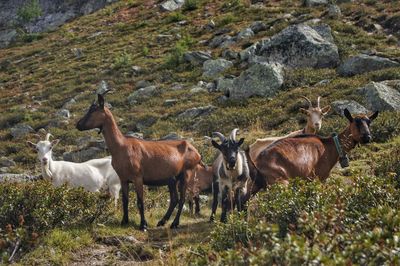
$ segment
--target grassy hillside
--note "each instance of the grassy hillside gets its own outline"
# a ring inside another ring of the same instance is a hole
[[[360,0],[340,5],[343,17],[337,19],[327,18],[326,7],[305,8],[299,1],[268,1],[262,5],[251,5],[247,0],[191,0],[178,12],[160,12],[156,1],[128,0],[117,2],[95,13],[75,20],[52,32],[22,36],[14,46],[0,51],[0,155],[14,160],[16,164],[10,172],[36,174],[40,172],[36,153],[26,145],[26,141],[34,139],[33,133],[21,139],[14,139],[10,134],[10,127],[19,124],[28,124],[36,130],[48,126],[65,103],[73,98],[77,101],[69,109],[72,116],[67,123],[47,129],[62,142],[55,149],[55,156],[61,156],[63,152],[77,150],[77,139],[88,135],[99,137],[96,132],[80,132],[75,129],[76,121],[83,116],[95,96],[94,92],[101,80],[105,80],[113,91],[106,97],[122,131],[140,131],[145,138],[156,139],[173,132],[191,138],[206,162],[211,163],[214,156],[214,150],[204,143],[203,136],[217,130],[227,134],[233,127],[239,127],[247,145],[257,138],[269,135],[282,135],[303,127],[307,119],[297,111],[306,104],[299,96],[304,95],[315,100],[318,95],[322,96],[322,106],[337,100],[349,99],[364,103],[356,89],[372,81],[400,79],[400,68],[387,69],[347,78],[338,76],[335,69],[303,69],[286,71],[283,91],[273,98],[251,98],[241,101],[218,101],[223,92],[190,92],[191,88],[199,81],[213,81],[202,78],[202,69],[183,62],[182,55],[185,51],[211,50],[213,58],[221,57],[222,48],[211,49],[203,44],[219,30],[235,33],[257,21],[264,21],[270,27],[249,39],[234,44],[230,49],[238,52],[259,40],[272,36],[291,24],[296,24],[312,19],[319,19],[330,26],[342,60],[358,53],[368,51],[381,56],[400,59],[398,20],[400,16],[400,2]],[[80,190],[77,197],[62,196],[49,183],[40,181],[38,185],[18,185],[0,184],[5,202],[14,202],[8,195],[20,195],[21,207],[29,196],[39,204],[30,208],[41,210],[32,220],[51,218],[55,221],[52,225],[21,223],[18,219],[19,212],[9,212],[7,203],[0,207],[0,212],[13,214],[14,228],[0,228],[0,244],[5,260],[10,256],[9,245],[19,238],[24,239],[24,245],[17,258],[21,264],[53,264],[86,263],[91,260],[100,264],[125,263],[148,260],[150,264],[225,263],[236,264],[260,263],[271,255],[268,251],[279,245],[292,249],[324,240],[311,237],[299,229],[298,218],[303,212],[281,213],[290,208],[280,201],[292,188],[274,187],[258,196],[249,205],[262,206],[250,212],[250,217],[235,216],[227,226],[206,223],[210,208],[202,207],[203,216],[195,219],[185,213],[178,231],[154,227],[166,209],[168,194],[164,188],[146,191],[146,214],[151,228],[147,234],[137,230],[138,216],[134,199],[130,203],[131,226],[120,228],[121,209],[113,213],[111,201],[106,201],[107,207],[99,218],[95,209],[88,209],[86,216],[97,217],[94,223],[79,219],[67,207],[59,212],[62,217],[73,217],[69,224],[42,209],[54,207],[49,203],[42,203],[43,191],[50,191],[55,199],[66,199],[67,205],[90,199],[91,195]],[[381,214],[395,212],[399,205],[398,193],[400,113],[384,112],[371,124],[376,143],[357,148],[350,153],[351,167],[344,170],[335,168],[328,183],[294,183],[294,187],[312,191],[309,197],[333,197],[342,187],[346,192],[334,208],[329,202],[318,202],[314,207],[305,201],[292,203],[317,221],[322,216],[327,225],[318,223],[310,225],[318,236],[333,223],[329,215],[340,216],[343,211],[353,219],[340,225],[343,230],[334,235],[347,244],[335,244],[332,249],[320,248],[321,254],[342,254],[337,262],[347,263],[354,256],[354,263],[364,263],[351,252],[352,233],[365,228],[378,231]],[[399,231],[400,221],[390,216],[390,231],[395,237],[388,244],[383,234],[382,239],[371,236],[370,242],[395,255],[377,261],[398,261]],[[161,89],[161,94],[138,104],[130,105],[126,98],[136,90],[137,81],[147,80]],[[323,121],[321,135],[340,131],[346,124],[346,120],[332,111]],[[178,118],[178,114],[192,107],[211,105],[218,107],[212,114],[192,119]],[[288,257],[281,261],[268,258],[271,263],[309,263],[319,255],[303,249],[302,253],[310,255],[300,262]],[[236,63],[225,75],[238,75],[246,67]],[[292,229],[286,221],[286,231],[282,232],[286,218],[296,220]],[[217,28],[211,31],[203,29],[213,19]],[[179,99],[172,107],[164,105],[165,99]],[[379,23],[384,29],[375,32],[370,28]],[[80,49],[83,56],[76,56],[73,49]],[[293,243],[298,237],[304,240],[303,244]],[[336,257],[329,257],[325,263],[330,263]],[[352,201],[359,210],[353,212]],[[360,221],[360,227],[349,226]],[[326,210],[332,207],[335,211],[331,214]],[[137,72],[133,66],[139,66],[142,70]],[[271,193],[278,195],[276,199],[271,199]],[[282,246],[274,255],[281,254]],[[321,85],[320,80],[330,80]],[[266,235],[271,242],[265,243]]]

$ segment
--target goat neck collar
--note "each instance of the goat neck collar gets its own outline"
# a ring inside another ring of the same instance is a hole
[[[343,150],[341,146],[339,138],[337,133],[333,133],[332,136],[335,146],[337,153],[338,151],[339,157],[339,162],[342,168],[348,167],[349,165],[349,160],[346,153]]]

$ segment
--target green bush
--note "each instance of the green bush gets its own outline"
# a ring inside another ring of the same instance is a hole
[[[189,11],[196,10],[198,8],[199,4],[199,0],[186,0],[182,8],[185,11]]]
[[[186,19],[186,16],[184,15],[180,12],[173,12],[169,14],[166,18],[167,23],[172,23],[181,21]]]
[[[400,215],[397,210],[400,202],[400,197],[395,178],[364,177],[359,177],[352,180],[352,186],[338,179],[329,179],[326,183],[295,180],[287,187],[275,185],[260,193],[249,203],[248,217],[242,215],[231,215],[227,224],[217,224],[212,232],[211,243],[209,247],[198,247],[199,258],[195,260],[195,264],[248,265],[254,265],[347,264],[397,264],[400,260],[400,254],[398,250],[400,231]]]
[[[192,46],[194,42],[192,38],[190,36],[186,36],[176,42],[175,46],[172,49],[170,53],[166,59],[164,66],[167,68],[174,68],[178,66],[183,63],[183,54],[188,50],[190,46]]]
[[[132,56],[128,53],[125,51],[124,51],[114,59],[113,69],[118,69],[131,66],[132,64]]]
[[[18,10],[17,15],[20,20],[24,23],[27,23],[41,16],[42,15],[42,11],[38,0],[31,0],[30,2],[26,3]]]
[[[392,138],[400,135],[400,112],[381,112],[378,116],[371,124],[371,131],[375,142],[383,142],[387,141]]]
[[[57,227],[71,227],[91,223],[95,220],[102,220],[110,214],[108,211],[108,200],[95,193],[86,192],[81,188],[72,188],[65,186],[56,188],[47,181],[39,181],[27,183],[0,183],[0,254],[3,258],[7,258],[12,252],[17,242],[20,242],[21,250],[26,251],[35,244],[36,239],[44,232]]]

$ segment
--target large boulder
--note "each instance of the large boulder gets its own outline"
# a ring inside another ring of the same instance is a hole
[[[162,11],[174,11],[182,7],[185,2],[185,0],[167,0],[160,4],[160,7]]]
[[[131,105],[138,104],[139,104],[151,98],[160,94],[162,92],[155,86],[147,86],[149,87],[141,88],[139,89],[134,92],[128,96],[128,101]]]
[[[30,133],[34,132],[33,128],[31,126],[23,124],[19,124],[11,128],[11,134],[13,137],[14,138],[21,138],[25,136]]]
[[[344,114],[344,110],[347,109],[353,114],[364,114],[368,113],[368,110],[363,106],[357,102],[353,100],[339,100],[331,103],[331,105],[336,113],[342,115]]]
[[[116,0],[90,0],[86,1],[76,0],[71,0],[67,1],[61,0],[43,0],[37,1],[15,0],[5,0],[0,2],[0,48],[8,45],[15,38],[17,33],[15,30],[16,26],[19,28],[23,28],[27,33],[36,33],[54,29],[59,26],[77,17],[91,13],[102,8]],[[24,16],[24,11],[28,14]]]
[[[382,82],[376,83],[378,82],[371,82],[364,87],[359,89],[359,92],[364,96],[367,106],[370,110],[377,111],[386,111],[384,110],[393,111],[400,111],[400,92],[388,86],[388,83]]]
[[[206,61],[212,59],[211,55],[209,52],[199,51],[192,51],[184,53],[183,57],[184,61],[189,63],[194,66],[198,66],[203,64]]]
[[[233,99],[238,99],[247,98],[253,96],[271,97],[275,95],[281,87],[283,83],[283,75],[282,66],[278,64],[259,63],[255,63],[250,67],[246,70],[241,73],[239,77],[235,78],[233,82],[232,87],[229,91],[229,97]]]
[[[203,76],[208,77],[214,77],[221,73],[227,69],[233,66],[233,64],[232,62],[225,59],[220,58],[218,59],[212,60],[208,60],[204,62],[203,67]]]
[[[351,76],[381,69],[400,66],[400,64],[390,59],[376,56],[363,54],[359,54],[359,55],[351,57],[346,60],[339,66],[337,70],[340,76]]]
[[[250,61],[255,61],[276,62],[290,68],[319,68],[336,67],[339,62],[338,48],[333,42],[333,40],[330,27],[326,25],[315,26],[311,26],[303,24],[299,24],[290,26],[271,38],[263,40],[249,48]],[[251,60],[256,56],[257,60]]]

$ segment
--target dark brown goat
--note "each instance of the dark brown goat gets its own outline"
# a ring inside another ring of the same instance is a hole
[[[178,211],[170,228],[175,228],[179,225],[179,221],[183,205],[184,205],[187,182],[191,177],[196,166],[201,163],[201,156],[193,146],[186,141],[146,141],[135,138],[125,137],[119,129],[110,110],[104,106],[104,100],[103,95],[98,94],[98,104],[93,103],[85,116],[78,121],[77,125],[77,129],[81,131],[96,128],[100,129],[104,137],[108,148],[112,156],[112,165],[120,179],[122,188],[123,214],[122,224],[128,224],[128,182],[134,183],[137,196],[137,205],[139,209],[141,218],[140,227],[141,230],[146,230],[147,224],[144,214],[143,191],[143,185],[162,186],[168,186],[170,194],[170,201],[168,210],[162,219],[158,222],[157,226],[162,226],[170,217],[178,202],[177,183],[180,193]]]
[[[288,138],[277,141],[266,148],[258,155],[253,163],[258,171],[257,177],[258,181],[257,187],[253,190],[253,194],[260,189],[266,186],[277,182],[288,183],[290,178],[299,177],[324,180],[329,176],[331,170],[339,160],[339,154],[335,145],[333,137],[325,138],[314,135],[301,135],[296,137]],[[349,124],[338,136],[342,149],[346,153],[353,149],[358,144],[364,144],[370,142],[371,138],[369,127],[370,122],[377,117],[378,112],[376,112],[369,117],[365,115],[357,115],[354,118],[346,108],[343,113],[349,121]]]
[[[193,213],[193,201],[195,205],[195,214],[198,215],[200,214],[200,206],[199,202],[200,198],[200,192],[211,191],[213,182],[213,171],[211,166],[205,167],[198,165],[195,169],[195,175],[192,175],[192,177],[188,183],[187,194],[188,194],[188,198],[190,213]]]

